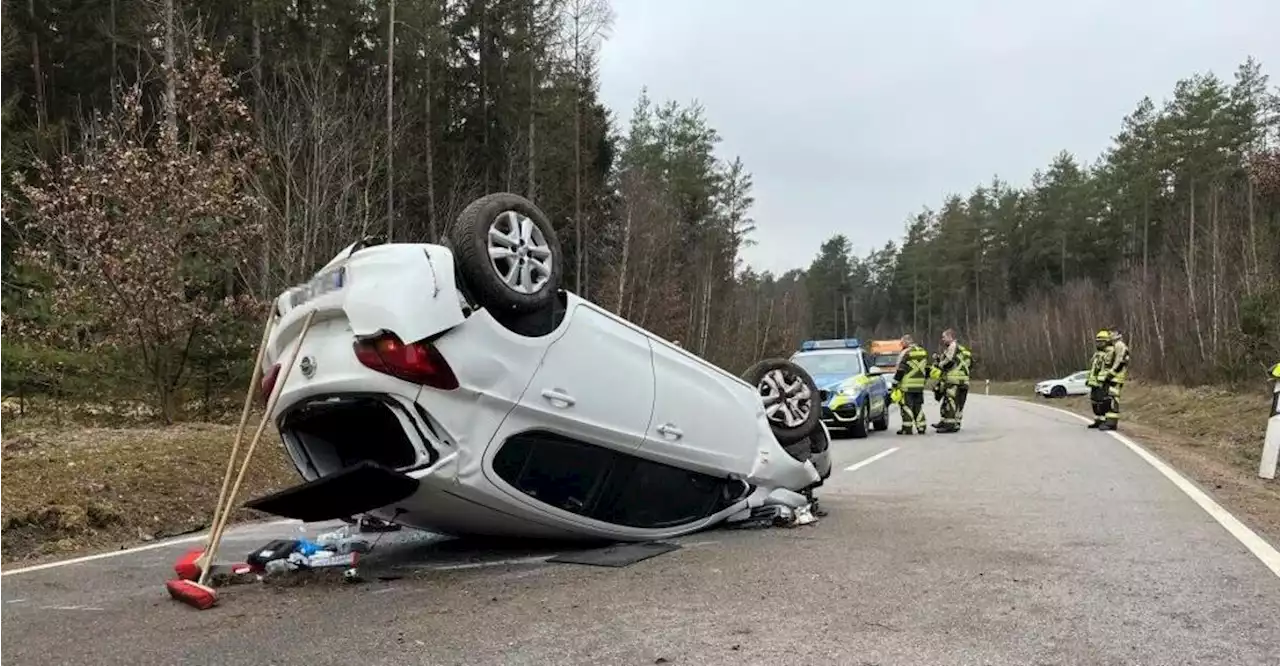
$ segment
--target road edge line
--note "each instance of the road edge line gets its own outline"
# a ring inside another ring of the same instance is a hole
[[[6,569],[0,570],[0,577],[33,572],[83,563],[178,545],[206,540],[209,535],[207,531],[199,534],[118,550],[82,556],[65,560],[60,560],[13,569]],[[301,522],[293,519],[283,519],[274,521],[236,525],[231,527],[257,526],[270,526],[296,524]],[[241,530],[232,530],[232,534]]]
[[[1275,575],[1280,579],[1280,551],[1246,525],[1186,477],[1126,435],[1113,431],[1103,431],[1120,442],[1157,470],[1207,513]],[[1080,414],[1056,407],[1005,396],[988,396],[1063,413],[1085,423],[1091,423],[1090,419]]]
[[[855,471],[861,468],[877,461],[901,449],[899,447],[895,446],[844,468],[844,471],[849,472]]]

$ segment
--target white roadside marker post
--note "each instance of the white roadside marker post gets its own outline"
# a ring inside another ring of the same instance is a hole
[[[1272,401],[1259,469],[1259,477],[1267,479],[1274,479],[1277,471],[1277,465],[1280,460],[1280,379],[1276,379],[1272,381],[1273,387]]]
[[[990,380],[986,378],[985,382],[984,393],[985,395],[989,395],[990,384]]]

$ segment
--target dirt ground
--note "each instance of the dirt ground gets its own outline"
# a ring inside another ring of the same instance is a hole
[[[1270,402],[1269,390],[1261,383],[1256,393],[1239,393],[1216,387],[1186,388],[1135,383],[1124,388],[1121,406],[1121,431],[1192,479],[1238,517],[1274,544],[1280,544],[1280,479],[1268,481],[1257,476],[1257,472]],[[1048,400],[1032,394],[1033,381],[1017,382],[991,382],[991,393],[1041,402],[1087,415],[1092,415],[1087,395]]]
[[[0,518],[3,522],[2,557],[5,563],[119,548],[204,529],[208,525],[219,491],[236,429],[234,425],[210,424],[185,424],[162,428],[111,428],[23,423],[23,419],[6,417],[0,457],[4,481],[0,488]],[[239,495],[241,501],[297,483],[300,477],[285,458],[277,433],[268,427],[256,451]],[[242,510],[232,515],[234,520],[261,518],[256,512]],[[244,444],[251,438],[254,424],[251,420]]]

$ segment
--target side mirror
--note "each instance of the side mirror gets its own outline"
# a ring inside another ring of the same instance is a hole
[[[891,371],[887,368],[879,366],[872,366],[868,371],[867,375],[873,376],[877,376],[887,374]]]

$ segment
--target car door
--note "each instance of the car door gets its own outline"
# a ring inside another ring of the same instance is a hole
[[[1066,379],[1065,383],[1068,394],[1075,395],[1089,392],[1086,385],[1087,373],[1082,371],[1072,374]]]
[[[863,352],[862,357],[862,366],[859,380],[868,394],[868,413],[874,418],[879,418],[887,408],[889,391],[887,383],[881,376],[869,374],[873,366],[871,356]]]
[[[588,303],[578,301],[565,316],[570,320],[565,333],[551,344],[523,394],[497,431],[493,441],[500,444],[520,432],[541,431],[626,452],[632,452],[640,447],[648,427],[654,402],[654,389],[652,356],[647,336]]]
[[[757,420],[763,413],[757,390],[722,370],[656,337],[650,341],[653,354],[655,390],[653,415],[642,448],[644,457],[714,475],[730,473],[748,475],[755,458],[759,430]]]

